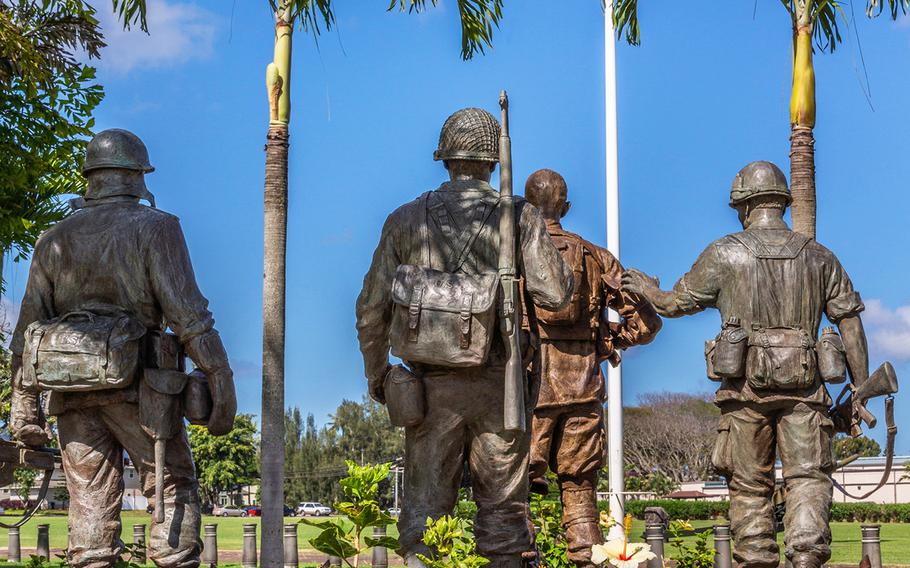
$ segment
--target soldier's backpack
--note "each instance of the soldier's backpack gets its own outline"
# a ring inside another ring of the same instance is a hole
[[[601,320],[600,313],[603,303],[601,287],[604,270],[597,258],[587,249],[585,241],[573,235],[556,232],[551,234],[551,239],[567,265],[572,268],[575,285],[570,301],[566,306],[557,310],[548,310],[536,305],[535,312],[541,335],[550,339],[589,340],[596,338]]]
[[[772,286],[762,286],[758,277],[758,270],[753,270],[751,275],[754,301],[756,308],[755,320],[749,333],[745,364],[745,377],[752,388],[763,390],[798,390],[812,386],[818,379],[818,373],[815,340],[807,331],[797,326],[783,325],[767,325],[768,319],[761,311],[768,305],[780,305],[781,301],[775,297],[779,290]],[[785,243],[777,247],[770,247],[749,230],[732,235],[735,239],[748,249],[761,266],[795,259],[800,255],[809,241],[809,237],[793,232]],[[768,268],[763,272],[772,272]]]
[[[389,338],[392,354],[407,362],[450,367],[468,367],[481,365],[486,361],[497,321],[496,314],[499,292],[499,275],[495,272],[468,274],[465,267],[472,246],[499,203],[499,199],[484,199],[479,202],[469,227],[456,233],[445,220],[444,204],[439,201],[434,203],[432,191],[418,198],[420,213],[419,231],[422,250],[422,265],[401,265],[397,268],[392,285],[393,312]],[[440,245],[451,253],[442,255],[450,260],[443,271],[430,268],[429,218],[431,209],[447,240]]]
[[[132,384],[139,371],[143,336],[147,333],[144,325],[132,316],[115,310],[110,311],[80,310],[49,320],[33,322],[26,329],[22,365],[23,387],[47,391],[80,392],[124,388]]]

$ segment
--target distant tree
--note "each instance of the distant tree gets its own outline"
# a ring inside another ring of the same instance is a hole
[[[881,455],[881,446],[874,440],[865,436],[860,436],[855,439],[844,434],[839,434],[835,437],[834,446],[836,459],[841,460],[857,455],[860,457],[876,457]]]
[[[37,475],[37,470],[26,468],[17,468],[14,472],[14,478],[18,488],[18,493],[25,507],[28,507],[31,489],[33,488]]]
[[[719,411],[707,396],[697,396],[684,393],[650,393],[640,396],[638,407],[625,408],[624,456],[627,468],[641,476],[663,476],[675,483],[705,479],[712,475],[711,455],[716,436],[716,428]]]
[[[11,353],[0,344],[0,435],[9,438],[9,426],[11,407],[11,395],[12,391],[11,380]]]
[[[204,426],[189,425],[189,441],[195,462],[201,491],[207,503],[214,504],[220,492],[234,490],[251,483],[258,477],[257,460],[256,426],[250,414],[239,414],[236,418],[233,429],[225,436],[212,436]]]

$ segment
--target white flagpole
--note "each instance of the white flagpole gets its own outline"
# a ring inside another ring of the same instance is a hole
[[[618,183],[618,138],[616,84],[616,57],[611,4],[604,3],[604,51],[606,170],[606,208],[607,248],[619,261],[620,255],[620,237]],[[609,534],[611,538],[621,536],[624,511],[623,423],[622,404],[622,376],[621,365],[614,367],[608,364],[608,385],[607,389],[608,403],[608,459],[610,512],[616,523]],[[611,321],[618,321],[618,315],[611,309],[610,314]]]

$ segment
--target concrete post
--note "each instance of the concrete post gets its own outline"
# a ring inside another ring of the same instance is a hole
[[[252,523],[243,525],[243,543],[242,564],[243,568],[256,568],[258,564],[257,545],[257,525]]]
[[[664,565],[663,561],[664,551],[664,528],[662,524],[656,523],[647,523],[645,530],[645,540],[646,544],[650,545],[651,552],[655,554],[655,558],[647,561],[647,568],[662,568]]]
[[[133,524],[133,538],[134,550],[137,555],[136,561],[143,564],[147,561],[146,538],[146,524]]]
[[[9,540],[8,549],[8,562],[21,562],[20,530],[17,526],[8,530],[8,536]]]
[[[715,568],[733,568],[732,558],[731,537],[730,527],[728,524],[714,525],[714,530]]]
[[[213,568],[218,565],[217,524],[205,524],[203,530],[204,534],[203,543],[202,559],[201,561],[203,565]]]
[[[862,537],[862,549],[861,553],[863,557],[868,557],[871,563],[871,568],[882,568],[880,537],[880,525],[861,525]]]
[[[388,568],[388,549],[378,546],[372,549],[372,568]],[[373,537],[378,539],[387,536],[387,531],[385,527],[374,527],[373,532]]]
[[[49,524],[39,524],[37,527],[37,540],[36,555],[50,560],[49,535]]]
[[[284,524],[284,568],[299,568],[298,543],[298,538],[297,523]]]

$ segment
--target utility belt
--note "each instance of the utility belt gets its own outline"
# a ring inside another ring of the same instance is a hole
[[[777,326],[769,327],[753,324],[751,331],[747,331],[740,326],[738,318],[731,316],[715,339],[706,343],[705,353],[708,377],[716,381],[745,378],[751,388],[758,390],[770,390],[787,391],[804,389],[817,385],[819,380],[834,384],[842,383],[846,378],[846,359],[843,341],[833,328],[826,328],[817,342],[806,330],[797,327]]]
[[[22,385],[25,390],[72,393],[118,390],[134,387],[139,378],[140,407],[160,407],[160,404],[146,405],[144,401],[156,397],[150,393],[183,398],[178,407],[183,412],[174,411],[177,423],[183,415],[194,423],[205,423],[211,410],[211,396],[204,375],[197,371],[188,375],[185,371],[185,354],[177,335],[157,330],[149,330],[135,317],[113,306],[94,306],[87,309],[70,312],[57,318],[34,322],[26,328],[22,370]]]

